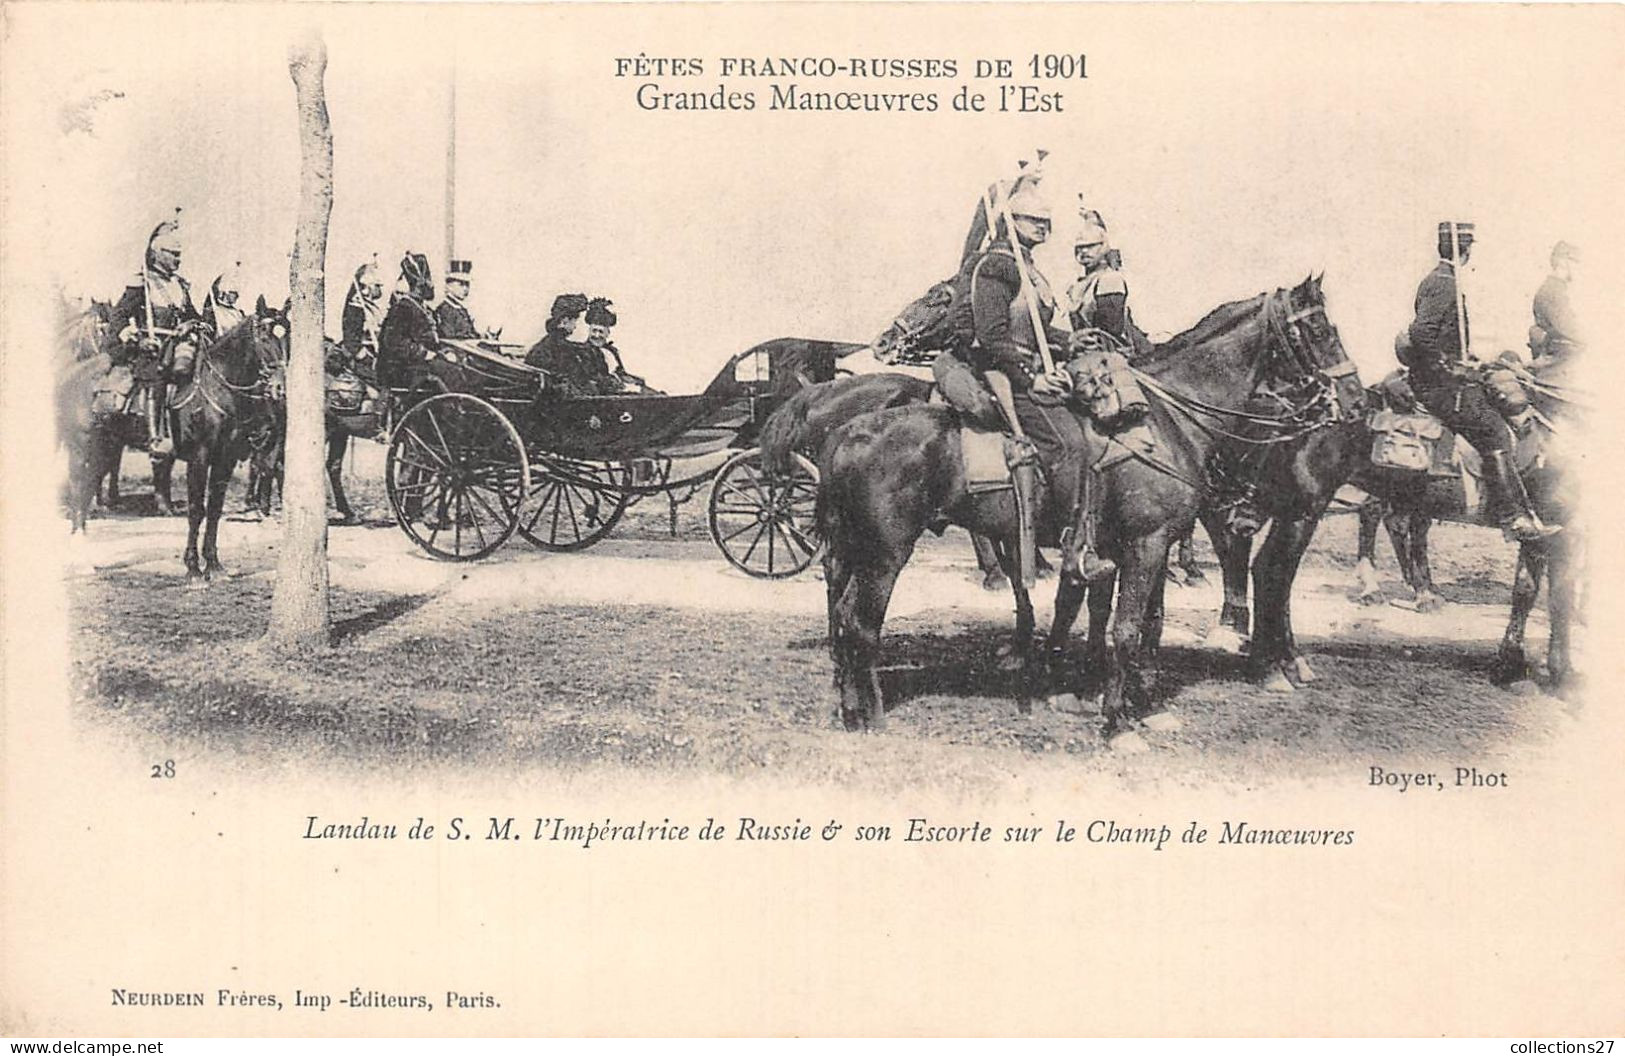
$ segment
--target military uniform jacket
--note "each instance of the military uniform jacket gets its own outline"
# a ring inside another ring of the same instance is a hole
[[[395,297],[380,329],[379,340],[378,373],[380,383],[388,387],[408,385],[412,374],[438,345],[438,335],[434,320],[426,306],[408,294]]]
[[[1560,355],[1574,351],[1583,346],[1579,324],[1569,300],[1569,282],[1554,275],[1548,277],[1537,292],[1533,305],[1534,323],[1545,332],[1547,354]]]
[[[358,296],[352,296],[346,303],[342,316],[341,340],[351,357],[358,356],[365,348],[376,355],[379,341],[379,324]]]
[[[1466,307],[1463,303],[1458,324],[1455,269],[1450,262],[1441,260],[1432,272],[1421,281],[1415,298],[1415,317],[1408,330],[1412,348],[1411,367],[1422,372],[1441,372],[1463,360],[1469,331]]]
[[[1081,277],[1068,291],[1073,329],[1099,329],[1119,338],[1128,339],[1127,312],[1126,304],[1128,291],[1126,279],[1120,270],[1112,267],[1102,267]]]
[[[443,339],[465,339],[476,338],[480,336],[474,324],[471,314],[462,302],[447,297],[435,308],[435,318],[439,336]]]
[[[971,334],[969,361],[978,371],[998,370],[1010,377],[1015,392],[1029,391],[1033,378],[1043,371],[1022,275],[1008,240],[993,242],[985,252],[966,261],[961,277],[961,290],[954,310],[961,315],[955,331]],[[1040,317],[1050,341],[1058,338],[1049,325],[1055,311],[1055,300],[1048,286],[1023,249],[1027,274],[1032,278],[1039,301]]]
[[[147,309],[150,294],[152,325],[158,329],[174,331],[184,322],[196,321],[201,318],[191,299],[189,284],[179,275],[162,278],[153,274],[145,279],[139,274],[128,287],[113,309],[108,327],[105,349],[111,350],[120,344],[119,335],[131,324],[144,335],[148,324]],[[158,335],[159,340],[167,343],[167,335]]]

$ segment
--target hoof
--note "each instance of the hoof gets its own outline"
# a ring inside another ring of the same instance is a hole
[[[1145,728],[1154,732],[1165,733],[1173,733],[1182,730],[1184,725],[1183,721],[1178,715],[1168,711],[1160,711],[1147,716],[1142,720],[1142,724]]]
[[[1371,607],[1385,605],[1388,599],[1380,589],[1362,590],[1355,595],[1353,599],[1359,605]]]
[[[201,590],[207,588],[209,584],[208,578],[201,573],[195,572],[189,572],[187,576],[185,585],[187,590]]]
[[[1417,595],[1415,601],[1415,610],[1419,613],[1430,613],[1439,611],[1446,605],[1445,600],[1435,592],[1427,591]]]
[[[1210,630],[1203,641],[1208,647],[1224,652],[1239,654],[1243,652],[1246,639],[1233,628],[1226,625],[1219,625]]]
[[[1002,572],[989,572],[982,579],[982,589],[991,592],[1002,592],[1010,589],[1010,582]]]
[[[1260,688],[1266,692],[1285,695],[1295,693],[1295,688],[1282,671],[1273,668],[1259,683]]]
[[[1531,680],[1533,672],[1526,658],[1521,655],[1508,657],[1500,657],[1490,672],[1490,679],[1493,684],[1509,690],[1515,690],[1519,684]]]
[[[1116,753],[1124,755],[1138,755],[1145,754],[1150,751],[1150,746],[1136,731],[1128,730],[1111,737],[1107,743],[1109,749]]]
[[[1539,684],[1527,675],[1518,679],[1507,682],[1503,687],[1508,692],[1521,697],[1532,698],[1542,695],[1543,691]]]
[[[1205,574],[1198,568],[1193,566],[1183,568],[1186,586],[1206,585],[1207,581]]]
[[[863,725],[859,712],[842,709],[837,713],[845,732],[857,732],[863,729]]]
[[[1296,656],[1292,662],[1293,673],[1298,684],[1308,684],[1318,681],[1319,676],[1314,670],[1306,656]]]
[[[1079,716],[1099,714],[1099,698],[1082,698],[1071,692],[1052,694],[1047,701],[1049,710],[1056,713]]]

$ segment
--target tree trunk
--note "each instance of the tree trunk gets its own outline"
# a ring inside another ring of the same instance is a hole
[[[324,403],[325,266],[329,220],[333,197],[333,144],[323,85],[327,49],[319,36],[315,35],[289,49],[289,71],[295,87],[301,149],[300,200],[290,272],[291,304],[291,349],[287,377],[287,417],[283,521],[284,529],[266,643],[276,651],[294,655],[330,645],[327,545]]]

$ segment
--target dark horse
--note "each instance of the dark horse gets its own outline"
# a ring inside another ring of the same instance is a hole
[[[226,493],[236,464],[248,455],[249,438],[276,420],[285,393],[285,358],[272,321],[256,314],[199,351],[191,380],[181,385],[169,402],[176,457],[187,462],[188,506],[188,539],[184,556],[188,585],[201,585],[222,568],[218,554],[218,528]],[[199,563],[198,532],[207,518],[202,547],[202,568]]]
[[[1142,673],[1142,642],[1159,610],[1169,546],[1192,527],[1203,498],[1203,469],[1219,438],[1233,434],[1247,418],[1239,408],[1265,377],[1292,381],[1346,360],[1337,333],[1326,317],[1319,280],[1311,277],[1291,291],[1282,290],[1219,307],[1186,333],[1161,346],[1140,365],[1149,388],[1158,449],[1113,461],[1101,469],[1100,549],[1119,564],[1118,599],[1102,707],[1108,734],[1121,732],[1127,721],[1149,710],[1150,698]],[[1011,492],[970,495],[966,489],[956,415],[944,406],[907,406],[866,415],[836,429],[822,453],[818,516],[823,537],[832,652],[843,720],[849,728],[884,725],[884,702],[875,669],[884,619],[894,585],[924,528],[941,517],[998,540],[1005,560],[1014,554],[1018,526]],[[1018,683],[1018,705],[1027,712],[1034,692],[1033,611],[1029,595],[1013,575],[1022,675]],[[1085,595],[1083,583],[1061,580],[1049,642],[1051,655],[1063,650]]]
[[[1291,625],[1290,588],[1299,560],[1336,489],[1349,482],[1397,510],[1395,548],[1414,563],[1419,547],[1425,571],[1425,533],[1419,542],[1405,530],[1453,507],[1454,518],[1486,524],[1481,515],[1460,509],[1460,489],[1445,478],[1429,483],[1425,473],[1400,473],[1372,465],[1370,457],[1374,436],[1362,415],[1301,437],[1273,454],[1264,468],[1259,493],[1274,524],[1252,567],[1254,617],[1250,650],[1255,666],[1276,665],[1302,683],[1315,680],[1313,669],[1297,650]],[[1551,425],[1539,424],[1525,441],[1541,447],[1539,456],[1521,460],[1524,483],[1543,521],[1569,527],[1548,542],[1520,546],[1509,622],[1491,676],[1500,683],[1528,677],[1529,669],[1523,646],[1525,627],[1543,577],[1549,581],[1550,642],[1547,668],[1553,687],[1561,687],[1573,674],[1569,651],[1583,537],[1572,516],[1577,506],[1577,482],[1567,454],[1574,442],[1564,431],[1579,425],[1556,368],[1539,379],[1532,399]],[[1225,596],[1220,625],[1244,637],[1248,631],[1248,571],[1252,540],[1227,534],[1217,518],[1206,519],[1224,572]],[[1290,692],[1292,683],[1278,677],[1271,688]]]
[[[816,463],[828,438],[836,428],[866,413],[896,407],[927,404],[934,390],[933,383],[906,374],[891,372],[848,376],[803,387],[782,404],[764,423],[759,439],[765,465],[773,472],[790,473],[790,454],[799,452]],[[985,590],[1005,589],[1009,584],[992,540],[972,532],[972,541]],[[1053,570],[1039,554],[1037,567],[1041,576]]]

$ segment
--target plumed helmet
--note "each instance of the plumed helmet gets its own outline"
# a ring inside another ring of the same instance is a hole
[[[562,319],[581,314],[587,311],[590,303],[586,295],[579,293],[568,293],[557,296],[552,305],[549,316],[549,323],[557,322]]]
[[[607,298],[593,298],[587,307],[585,320],[588,325],[613,327],[617,324],[618,320],[613,308],[612,302]]]
[[[1561,258],[1577,263],[1582,259],[1579,248],[1565,240],[1561,240],[1555,244],[1551,252],[1551,262],[1554,266]]]
[[[354,275],[355,284],[359,287],[364,286],[382,284],[376,259],[376,258],[358,267]]]
[[[1048,221],[1052,219],[1052,212],[1050,207],[1034,186],[1028,183],[1018,188],[1010,198],[1008,204],[1011,217],[1026,217]]]
[[[414,287],[432,284],[432,279],[428,259],[425,254],[408,251],[403,257],[401,263],[401,275]]]
[[[241,262],[239,261],[216,278],[210,289],[218,302],[221,293],[241,294],[241,274],[240,270]]]
[[[1099,212],[1092,209],[1081,210],[1082,224],[1074,240],[1074,246],[1079,247],[1089,245],[1102,244],[1108,241],[1107,228]]]
[[[180,208],[177,208],[174,218],[159,223],[153,230],[149,238],[148,247],[149,251],[160,251],[178,254],[183,250],[179,229]]]

